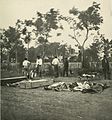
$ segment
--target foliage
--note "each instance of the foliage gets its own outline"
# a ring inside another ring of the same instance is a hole
[[[112,40],[106,39],[102,34],[100,37],[102,43],[101,47],[103,52],[106,56],[109,56],[110,51],[111,53],[112,44]]]
[[[29,45],[30,42],[32,38],[31,37],[31,32],[28,31],[28,26],[32,27],[31,26],[32,22],[31,20],[27,20],[21,21],[22,20],[17,20],[16,25],[17,28],[21,36],[24,36],[20,38],[23,39],[26,45],[27,43]]]
[[[7,50],[13,51],[13,50],[16,46],[17,44],[21,45],[21,41],[16,40],[20,38],[20,34],[17,32],[15,28],[11,27],[8,28],[10,29],[5,30],[3,34],[4,36],[3,40],[4,46]]]
[[[60,43],[56,42],[47,44],[43,45],[45,44],[40,44],[39,46],[35,48],[33,47],[29,48],[29,59],[31,62],[35,62],[36,59],[39,54],[42,58],[43,53],[43,49],[45,49],[45,57],[51,58],[57,55],[58,56],[64,55],[64,52],[67,51],[67,47],[66,49],[65,45],[61,45]]]
[[[21,34],[22,34],[27,36],[27,38],[30,33],[28,34],[27,26],[28,27],[34,27],[34,29],[32,31],[34,34],[35,32],[36,38],[38,41],[38,42],[42,44],[44,41],[44,43],[48,42],[48,38],[53,36],[50,35],[50,32],[53,30],[57,30],[58,28],[62,29],[62,27],[63,26],[59,25],[60,18],[59,20],[59,12],[58,10],[54,10],[54,8],[51,8],[49,11],[44,14],[40,12],[37,12],[37,16],[36,18],[32,18],[31,20],[20,21],[19,19],[17,22],[18,27],[20,27]],[[23,28],[21,27],[24,26]],[[29,38],[31,37],[29,36]]]
[[[48,37],[49,37],[49,33],[52,29],[57,30],[59,28],[58,24],[59,20],[58,15],[59,17],[59,11],[58,10],[54,10],[53,8],[51,9],[50,10],[50,11],[44,14],[43,14],[39,12],[37,12],[37,16],[36,21],[32,24],[36,27],[36,31],[37,35],[40,34],[38,35],[42,35]]]
[[[87,41],[89,36],[89,32],[94,30],[96,31],[100,29],[100,23],[104,22],[103,21],[102,15],[101,17],[99,12],[100,8],[100,4],[98,4],[95,2],[93,2],[93,5],[88,8],[88,9],[84,11],[80,11],[74,7],[69,11],[69,13],[74,15],[75,17],[76,15],[76,19],[75,22],[73,22],[71,29],[73,29],[74,33],[73,37],[71,34],[70,36],[74,39],[75,39],[79,46],[85,47],[84,46],[85,42]],[[80,43],[78,39],[78,36],[79,38],[81,34],[79,34],[81,33],[76,31],[80,31],[78,30],[84,31],[82,30],[86,31],[85,39],[84,40],[82,44],[82,46]]]
[[[85,57],[86,57],[90,60],[88,61],[94,61],[95,62],[100,60],[102,56],[100,55],[102,54],[106,54],[104,55],[109,56],[107,57],[111,59],[112,55],[111,57],[112,44],[112,40],[107,39],[103,36],[105,35],[100,35],[99,38],[96,38],[93,43],[88,47],[90,48],[85,49],[85,53],[84,51]]]
[[[100,10],[100,4],[98,4],[95,2],[93,2],[93,4],[85,10],[81,11],[74,7],[73,8],[69,10],[69,13],[73,15],[74,16],[73,19],[65,19],[70,25],[70,29],[74,30],[73,31],[73,35],[70,34],[69,36],[73,39],[75,40],[78,45],[77,45],[80,50],[81,54],[81,57],[82,67],[84,67],[84,61],[87,61],[83,59],[85,58],[84,55],[84,46],[89,37],[93,35],[92,31],[93,32],[94,31],[98,31],[100,29],[100,25],[103,21],[102,15],[101,17],[99,10]],[[80,40],[80,38],[82,42],[83,41],[81,45]],[[85,36],[84,34],[85,32]],[[83,38],[82,36],[83,34]]]
[[[89,48],[85,50],[85,56],[88,57],[89,61],[95,61],[93,62],[98,61],[99,61],[99,55],[101,52],[101,46],[102,44],[100,40],[96,39],[95,40],[92,44],[91,44]]]
[[[34,25],[36,29],[34,30],[39,43],[42,44],[46,44],[48,42],[48,38],[53,36],[50,35],[50,33],[52,30],[56,30],[60,28],[60,26],[61,26],[62,29],[62,26],[60,25],[59,24],[60,19],[59,18],[59,12],[58,10],[54,10],[54,8],[51,8],[47,13],[43,14],[44,13],[37,12],[37,17],[35,21],[33,22],[33,26]],[[46,51],[43,51],[43,57],[45,52]]]
[[[7,28],[9,29],[4,29],[2,35],[3,44],[2,45],[2,60],[6,59],[9,61],[10,60],[12,59],[10,58],[14,58],[18,60],[18,58],[22,58],[23,56],[23,54],[21,54],[20,56],[20,51],[24,53],[24,49],[25,51],[22,41],[20,39],[20,33],[15,29],[17,28],[11,27]],[[19,57],[16,56],[16,53],[19,54]],[[18,50],[19,52],[17,52]],[[6,57],[7,55],[7,58]]]
[[[38,52],[37,49],[33,47],[29,48],[29,61],[34,62],[36,61],[37,56],[36,51],[38,54],[39,50]]]
[[[35,18],[30,19],[32,20],[28,20],[22,21],[18,20],[16,26],[18,27],[21,34],[21,35],[25,36],[22,38],[28,46],[29,49],[29,44],[32,39],[37,40],[37,42],[35,43],[42,44],[43,46],[43,53],[42,55],[44,58],[45,54],[45,50],[44,45],[46,48],[46,45],[44,44],[48,43],[48,38],[53,36],[50,35],[50,32],[53,30],[57,30],[58,28],[62,29],[62,27],[63,26],[59,25],[60,18],[59,20],[59,12],[58,10],[54,10],[54,8],[51,8],[49,11],[44,14],[40,12],[37,12],[37,17]],[[33,28],[32,31],[29,32],[28,29],[28,27]],[[35,35],[35,38],[32,38],[32,33],[36,34]],[[58,37],[61,34],[57,34]]]

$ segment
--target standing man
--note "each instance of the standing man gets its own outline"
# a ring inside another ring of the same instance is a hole
[[[25,58],[22,64],[23,66],[23,74],[29,78],[29,70],[30,62],[26,59],[28,58]]]
[[[54,67],[54,73],[55,77],[58,77],[59,75],[59,61],[56,55],[52,62],[52,64]]]
[[[66,74],[66,77],[68,77],[68,70],[69,64],[68,59],[69,58],[65,57],[63,63],[63,78]]]
[[[37,76],[38,74],[40,78],[42,75],[42,60],[39,55],[38,57],[37,55],[36,66]]]
[[[103,75],[104,73],[104,79],[109,79],[110,75],[109,77],[109,62],[105,54],[102,61]]]

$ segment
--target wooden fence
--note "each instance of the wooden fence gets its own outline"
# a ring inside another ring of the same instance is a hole
[[[21,66],[18,62],[17,66],[16,63],[10,63],[10,65],[4,64],[2,64],[2,68],[1,66],[2,70],[3,70],[7,68],[8,67],[10,67],[11,70],[18,68],[18,69],[22,68],[22,64]],[[90,69],[97,70],[101,70],[102,69],[102,65],[101,62],[91,62],[89,63]],[[82,63],[80,62],[70,62],[69,65],[69,70],[77,69],[81,69],[82,67]],[[47,62],[43,64],[42,68],[45,70],[50,68],[51,67],[51,63],[49,62]],[[35,63],[31,63],[31,69],[34,69],[35,67]],[[63,63],[59,63],[61,64],[59,65],[61,70],[63,67]],[[112,62],[109,62],[110,69],[112,69]]]

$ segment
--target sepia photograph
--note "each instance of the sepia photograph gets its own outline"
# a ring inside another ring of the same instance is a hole
[[[0,119],[3,120],[112,120],[112,0],[0,0],[0,102]]]

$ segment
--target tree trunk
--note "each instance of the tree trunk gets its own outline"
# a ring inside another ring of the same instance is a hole
[[[85,61],[84,50],[84,46],[87,40],[88,40],[89,30],[90,29],[86,28],[87,31],[85,40],[84,41],[81,47],[82,51],[82,56],[81,60],[82,64],[82,68],[86,67],[85,66]]]
[[[42,57],[44,58],[45,54],[45,42],[43,45],[43,53]]]
[[[17,63],[18,65],[18,52],[16,47],[16,70],[18,67]]]
[[[81,46],[81,58],[82,68],[84,68],[84,46]]]
[[[46,43],[48,38],[48,34],[47,32],[45,40],[43,44],[43,56],[42,54],[43,63],[44,63],[45,51]]]
[[[2,45],[0,45],[0,60],[2,64]]]
[[[10,70],[10,68],[9,64],[10,60],[9,61],[10,57],[9,51],[8,50],[7,57],[7,70]]]
[[[29,61],[29,43],[28,41],[27,46],[26,57]]]
[[[9,65],[9,61],[10,55],[8,51],[7,56],[7,62]]]

